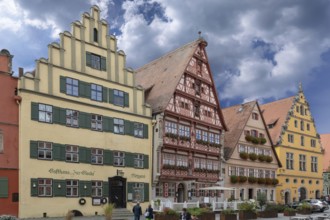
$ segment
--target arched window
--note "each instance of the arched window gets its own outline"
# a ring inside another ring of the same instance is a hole
[[[4,152],[3,151],[4,146],[3,145],[3,133],[1,129],[0,130],[0,153]]]
[[[95,27],[93,33],[93,38],[94,42],[98,42],[98,31]]]

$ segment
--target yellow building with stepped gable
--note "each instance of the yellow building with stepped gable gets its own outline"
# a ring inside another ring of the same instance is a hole
[[[48,44],[48,59],[43,58],[37,59],[35,70],[24,74],[20,74],[18,92],[22,99],[20,106],[19,125],[19,189],[20,193],[19,210],[19,218],[66,216],[67,210],[73,210],[85,216],[99,214],[103,214],[103,205],[107,203],[114,203],[116,207],[131,210],[135,202],[139,201],[143,207],[147,207],[150,198],[151,156],[152,151],[151,132],[151,109],[144,101],[144,92],[142,88],[134,86],[135,82],[135,75],[132,69],[126,67],[126,57],[124,52],[117,49],[117,41],[114,35],[108,35],[109,30],[108,23],[100,18],[100,9],[96,6],[92,6],[91,13],[83,12],[81,20],[73,22],[71,32],[66,31],[60,34],[60,42]]]
[[[262,105],[261,108],[278,155],[282,163],[283,167],[278,169],[277,176],[279,180],[279,184],[276,188],[276,197],[278,203],[286,204],[295,201],[299,201],[312,198],[319,198],[322,196],[323,182],[322,174],[323,168],[323,150],[320,143],[320,137],[318,133],[312,116],[310,107],[300,84],[297,95]]]

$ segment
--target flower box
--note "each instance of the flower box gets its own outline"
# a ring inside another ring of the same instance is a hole
[[[220,219],[223,220],[237,220],[237,215],[235,214],[220,214]]]
[[[258,217],[263,218],[277,218],[278,216],[278,212],[275,210],[267,210],[269,211],[264,211],[258,212]]]
[[[239,220],[244,220],[253,219],[257,219],[257,213],[253,211],[247,210],[239,210]]]

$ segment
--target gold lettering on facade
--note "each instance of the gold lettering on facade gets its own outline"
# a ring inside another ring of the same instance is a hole
[[[67,170],[57,169],[51,168],[50,170],[49,168],[49,173],[56,174],[74,175],[81,175],[94,176],[95,172],[96,171],[88,171],[84,170],[80,171],[74,170],[71,171]]]

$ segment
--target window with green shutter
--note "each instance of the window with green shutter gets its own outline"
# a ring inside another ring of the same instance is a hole
[[[148,155],[144,155],[144,157],[143,164],[144,162],[143,168],[145,169],[149,169],[149,156]]]
[[[128,167],[134,167],[134,154],[129,152],[125,152],[125,166]]]
[[[38,142],[36,141],[32,141],[31,139],[30,144],[30,158],[37,159],[38,157]]]
[[[102,98],[104,103],[105,101],[107,104],[108,100],[108,88],[104,87],[103,88],[102,96],[104,96]]]
[[[129,107],[129,94],[128,93],[124,93],[124,105],[125,107]]]
[[[130,196],[127,195],[127,200],[129,201],[133,201],[134,189],[134,182],[128,182],[127,185],[127,194],[130,194]]]
[[[107,198],[109,197],[109,183],[106,181],[104,181],[103,184],[103,196]]]
[[[32,102],[31,105],[31,119],[34,120],[39,121],[39,104],[37,103]]]
[[[91,98],[91,85],[89,83],[81,81],[79,81],[79,96],[82,97],[87,98]]]
[[[112,130],[110,124],[110,122],[111,118],[106,116],[103,116],[103,122],[102,120],[103,126],[103,131],[108,132],[110,132]],[[113,125],[112,126],[113,128]]]
[[[66,159],[66,154],[65,145],[58,144],[54,143],[53,146],[53,159],[56,160],[61,161],[65,161]]]
[[[146,124],[144,124],[143,127],[144,130],[143,135],[145,139],[148,139],[148,125]]]
[[[101,69],[102,71],[106,71],[106,66],[107,62],[106,64],[106,58],[105,57],[101,57]]]
[[[93,55],[89,52],[86,52],[86,66],[87,66],[91,67],[91,63],[92,63],[91,59],[91,55]]]
[[[84,112],[80,112],[79,115],[79,127],[84,128],[91,129],[91,114],[86,113]]]
[[[66,77],[62,76],[60,76],[60,92],[62,93],[66,93]]]
[[[36,197],[34,196],[38,196],[38,179],[32,178],[31,181],[30,190],[31,188],[31,196]]]
[[[8,177],[0,177],[0,198],[8,198]]]
[[[149,183],[144,183],[144,202],[145,202],[149,201]]]
[[[66,125],[66,111],[65,109],[53,106],[53,122],[57,124]]]
[[[124,124],[125,134],[128,135],[133,136],[134,134],[134,123],[130,121],[126,120],[125,119]]]
[[[92,194],[92,188],[91,181],[79,181],[79,196],[82,197],[90,197]]]
[[[89,148],[83,147],[79,147],[79,161],[83,163],[91,163],[91,149]]]
[[[108,150],[104,150],[104,164],[107,165],[113,165],[113,155],[112,151]]]

